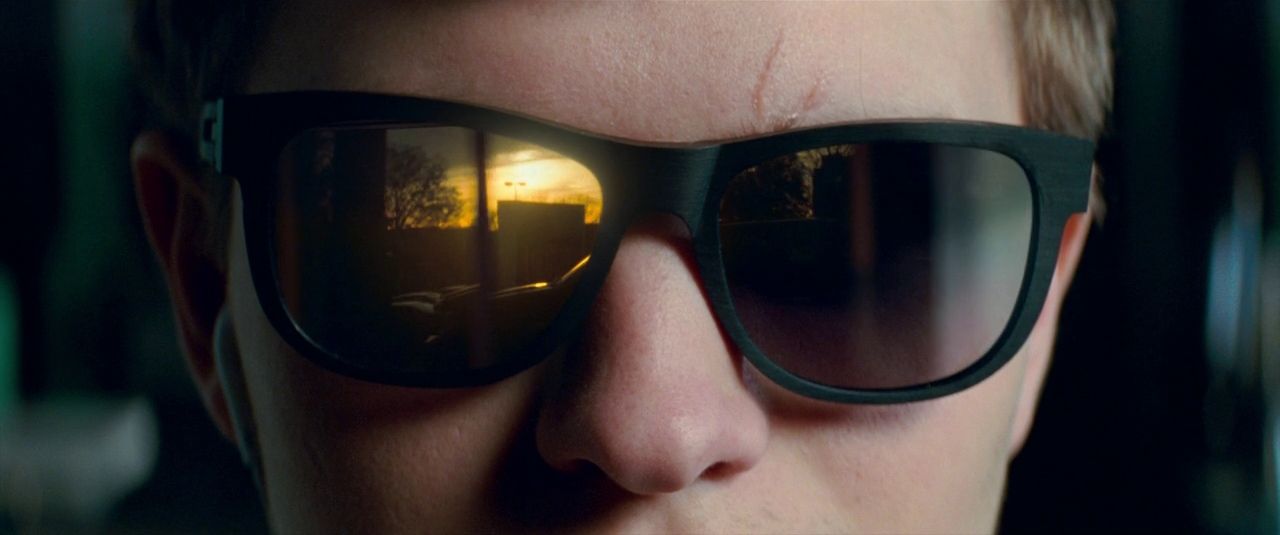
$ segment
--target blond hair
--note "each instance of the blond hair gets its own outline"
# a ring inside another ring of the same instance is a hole
[[[1112,99],[1113,83],[1112,37],[1114,32],[1114,8],[1110,0],[1015,0],[1010,5],[1015,48],[1019,63],[1023,116],[1029,126],[1090,139],[1097,139],[1103,133]],[[1095,172],[1089,207],[1095,217],[1101,219],[1105,209],[1099,175]]]

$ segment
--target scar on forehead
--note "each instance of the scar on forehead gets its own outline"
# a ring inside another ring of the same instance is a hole
[[[798,109],[784,116],[770,119],[767,115],[765,103],[765,93],[773,83],[777,60],[786,36],[783,32],[779,32],[765,59],[764,64],[752,92],[752,107],[758,124],[766,126],[765,130],[777,132],[792,128],[802,116],[819,106],[826,97],[825,86],[825,73],[817,76],[803,98],[798,104]]]
[[[757,120],[761,121],[765,120],[764,100],[764,92],[772,79],[775,62],[780,51],[784,38],[784,33],[780,32],[775,39],[773,44],[767,55],[762,71],[758,74],[757,79],[752,95],[752,105]]]
[[[800,117],[816,108],[826,98],[825,83],[826,79],[825,74],[820,74],[814,81],[805,96],[801,104],[799,111],[791,113],[786,119],[783,124],[775,128],[775,131],[785,130],[793,127]]]

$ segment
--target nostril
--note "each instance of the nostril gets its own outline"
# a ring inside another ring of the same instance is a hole
[[[720,480],[728,477],[733,474],[734,471],[728,462],[716,462],[704,470],[701,476],[703,479],[710,480]]]
[[[568,475],[577,476],[586,474],[592,472],[601,473],[599,469],[594,464],[582,459],[574,459],[552,467]]]

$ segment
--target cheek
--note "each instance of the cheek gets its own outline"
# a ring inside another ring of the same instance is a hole
[[[963,532],[988,532],[994,530],[1003,494],[1013,417],[1021,389],[1026,357],[1021,353],[997,373],[973,388],[941,399],[902,406],[838,406],[799,399],[772,386],[764,386],[762,394],[779,401],[771,407],[771,450],[781,472],[803,470],[802,476],[789,475],[784,478],[801,484],[792,490],[796,506],[805,507],[805,502],[829,504],[835,510],[851,512],[851,522],[870,532],[913,531]]]
[[[273,330],[259,305],[249,276],[238,222],[233,229],[229,296],[262,454],[272,526],[284,532],[325,532],[336,526],[362,526],[373,532],[395,532],[428,525],[441,529],[476,519],[505,451],[511,447],[530,413],[529,404],[538,374],[525,374],[490,387],[462,391],[413,389],[376,385],[343,377],[317,367],[291,349]]]

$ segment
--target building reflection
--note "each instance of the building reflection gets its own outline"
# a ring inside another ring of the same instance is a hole
[[[586,206],[582,204],[543,203],[524,201],[500,201],[497,206],[498,228],[495,239],[498,259],[497,281],[499,287],[509,287],[556,280],[588,254],[589,243],[585,221]]]
[[[396,294],[447,289],[456,285],[479,285],[477,259],[489,255],[494,263],[496,290],[538,283],[550,283],[562,277],[589,254],[598,225],[585,223],[586,204],[521,201],[498,201],[494,218],[497,223],[488,230],[493,255],[480,254],[475,227],[426,227],[389,230],[388,256],[396,259]]]
[[[427,369],[485,365],[490,356],[517,350],[547,327],[567,300],[586,263],[599,225],[603,193],[595,176],[582,164],[544,147],[458,127],[385,128],[312,130],[291,143],[280,163],[281,186],[277,211],[275,253],[282,296],[292,319],[326,347],[410,359]],[[518,201],[514,189],[506,184],[520,185]]]

